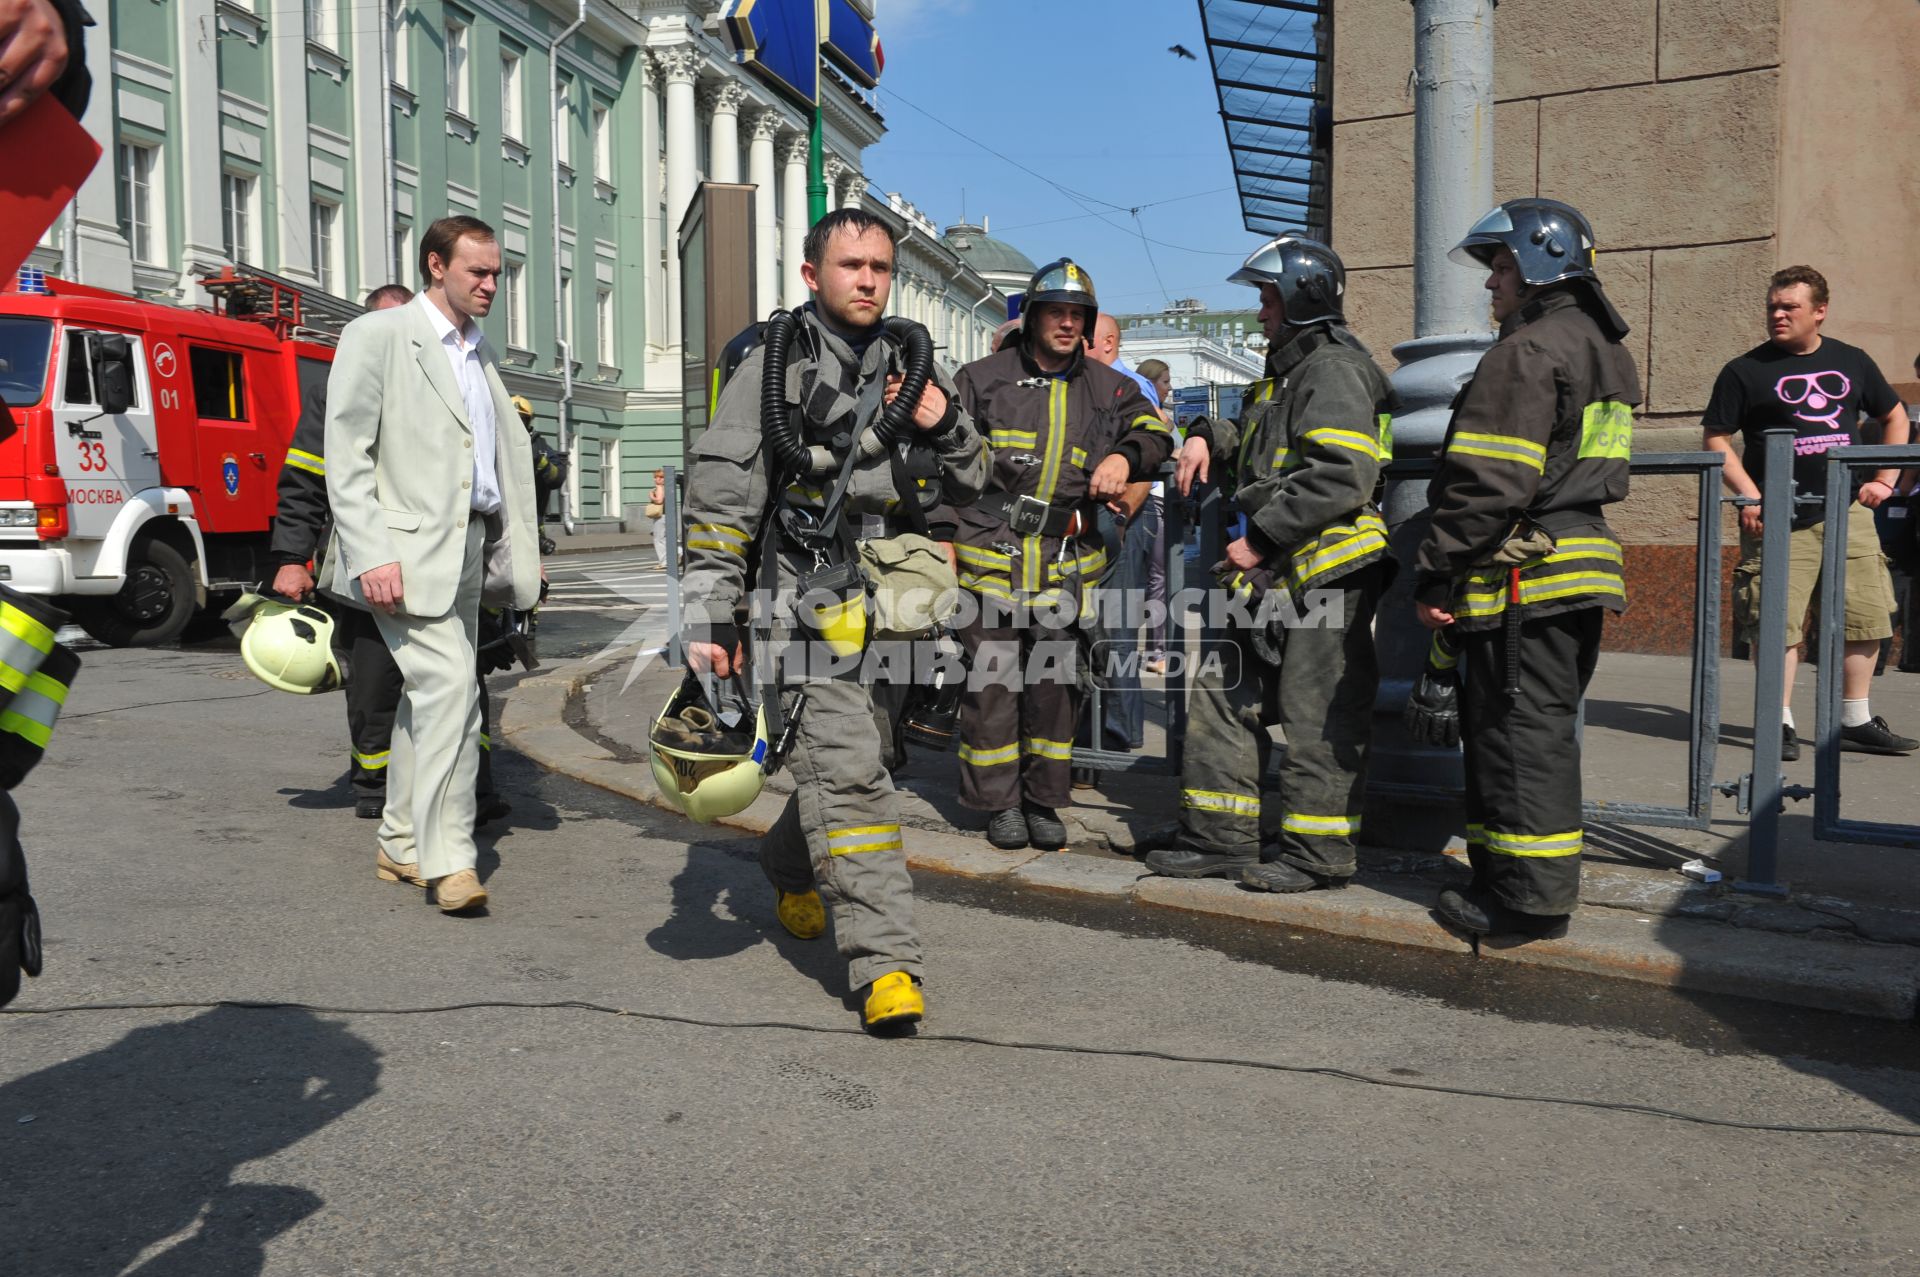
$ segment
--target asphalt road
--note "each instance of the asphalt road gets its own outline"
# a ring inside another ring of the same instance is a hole
[[[492,913],[455,920],[372,874],[372,824],[354,819],[345,787],[341,702],[264,692],[221,647],[90,653],[49,761],[18,794],[49,941],[47,971],[15,1008],[167,1002],[169,1007],[0,1016],[0,1271],[13,1276],[299,1274],[1812,1273],[1915,1272],[1917,1138],[1737,1129],[1594,1105],[1656,1106],[1743,1123],[1920,1129],[1913,1029],[1326,941],[1082,906],[1007,908],[985,889],[927,880],[918,909],[930,952],[930,1017],[914,1040],[865,1038],[830,942],[795,943],[779,929],[749,843],[703,831],[503,757],[498,772],[515,813],[482,844]],[[582,583],[607,589],[609,612],[554,611],[542,632],[548,658],[606,646],[648,615],[615,564],[556,561],[556,597]],[[224,1000],[305,1004],[264,1010],[213,1005]]]

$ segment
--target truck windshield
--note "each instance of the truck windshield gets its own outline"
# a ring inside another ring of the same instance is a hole
[[[53,324],[48,320],[15,316],[0,316],[0,399],[10,406],[26,407],[37,404],[44,395]]]

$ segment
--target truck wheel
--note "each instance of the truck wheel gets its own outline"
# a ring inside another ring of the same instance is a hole
[[[150,540],[135,548],[130,556],[126,583],[116,595],[91,600],[75,614],[75,620],[93,639],[112,647],[157,645],[177,637],[191,619],[196,605],[195,579],[190,561],[165,541]]]

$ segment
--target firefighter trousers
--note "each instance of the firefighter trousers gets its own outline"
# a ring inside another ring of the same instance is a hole
[[[1489,888],[1502,904],[1521,913],[1549,916],[1570,914],[1578,904],[1583,830],[1581,761],[1577,725],[1580,705],[1598,658],[1604,610],[1596,605],[1522,623],[1520,634],[1520,694],[1506,694],[1506,640],[1501,628],[1462,634],[1462,736],[1465,766],[1468,851],[1476,885]]]
[[[1071,804],[1071,757],[1081,698],[1077,685],[1078,641],[1074,630],[1031,625],[1015,629],[1009,617],[996,615],[986,605],[959,633],[972,663],[960,714],[960,802],[970,809],[995,812],[1032,804],[1051,809]]]
[[[1280,630],[1278,667],[1259,658],[1244,632],[1211,635],[1188,693],[1187,731],[1183,743],[1180,846],[1204,852],[1279,860],[1326,877],[1351,877],[1356,867],[1355,840],[1361,821],[1374,704],[1379,678],[1371,626],[1384,579],[1381,567],[1374,564],[1322,588],[1339,598],[1322,597],[1326,608],[1303,608],[1304,625]],[[1287,736],[1278,803],[1263,801],[1261,786],[1271,746],[1268,728],[1278,722]]]
[[[795,793],[760,843],[761,864],[773,886],[791,894],[817,889],[831,914],[838,949],[849,961],[849,983],[856,990],[893,971],[907,971],[917,979],[922,975],[922,954],[894,789],[882,759],[883,743],[869,689],[855,681],[835,679],[805,684],[806,705],[795,726],[795,742],[786,764],[795,781]],[[785,688],[780,695],[790,723],[798,689]]]

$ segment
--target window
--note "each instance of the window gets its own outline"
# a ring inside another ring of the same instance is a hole
[[[608,518],[621,518],[622,481],[618,438],[599,440],[600,460],[600,502],[602,516]]]
[[[463,115],[470,115],[470,95],[468,81],[468,59],[467,52],[468,28],[462,24],[450,22],[446,25],[445,48],[448,109]]]
[[[561,165],[571,168],[572,81],[563,78],[559,82],[556,129],[556,160]]]
[[[338,231],[339,206],[324,201],[314,200],[310,206],[310,244],[314,271],[323,292],[336,294],[344,285],[344,272],[338,256],[342,247]]]
[[[614,319],[615,315],[613,295],[611,289],[599,289],[596,293],[596,312],[598,360],[601,365],[611,367],[616,365],[614,331]]]
[[[189,356],[196,416],[201,420],[248,421],[242,356],[236,352],[190,345]]]
[[[151,263],[156,260],[155,251],[154,216],[159,202],[153,187],[157,161],[157,147],[121,142],[118,147],[120,198],[120,230],[130,246],[134,260]]]
[[[65,368],[62,391],[62,403],[67,406],[93,406],[95,402],[92,383],[90,343],[85,332],[69,328],[64,335],[63,343],[66,349]]]
[[[0,403],[18,407],[31,406],[39,402],[44,392],[51,349],[53,326],[49,320],[28,317],[0,316]]]
[[[410,25],[408,17],[408,0],[388,0],[388,22],[390,57],[390,71],[393,83],[403,88],[410,86]]]
[[[251,234],[254,221],[252,210],[256,179],[244,174],[225,172],[222,176],[223,243],[228,260],[235,263],[252,260],[255,256]]]
[[[560,308],[561,340],[566,344],[567,356],[570,360],[575,357],[573,304],[574,298],[573,282],[571,276],[562,274],[560,285]]]
[[[606,107],[595,105],[592,110],[592,138],[594,157],[594,176],[599,181],[612,183],[612,147],[610,113]]]
[[[338,26],[335,0],[305,0],[306,22],[306,34],[309,42],[331,49],[336,47]]]
[[[504,52],[501,57],[502,127],[503,136],[517,140],[523,140],[522,126],[521,81],[521,57],[516,54]]]
[[[528,349],[524,263],[506,262],[500,281],[499,293],[504,304],[508,346],[520,349]]]

